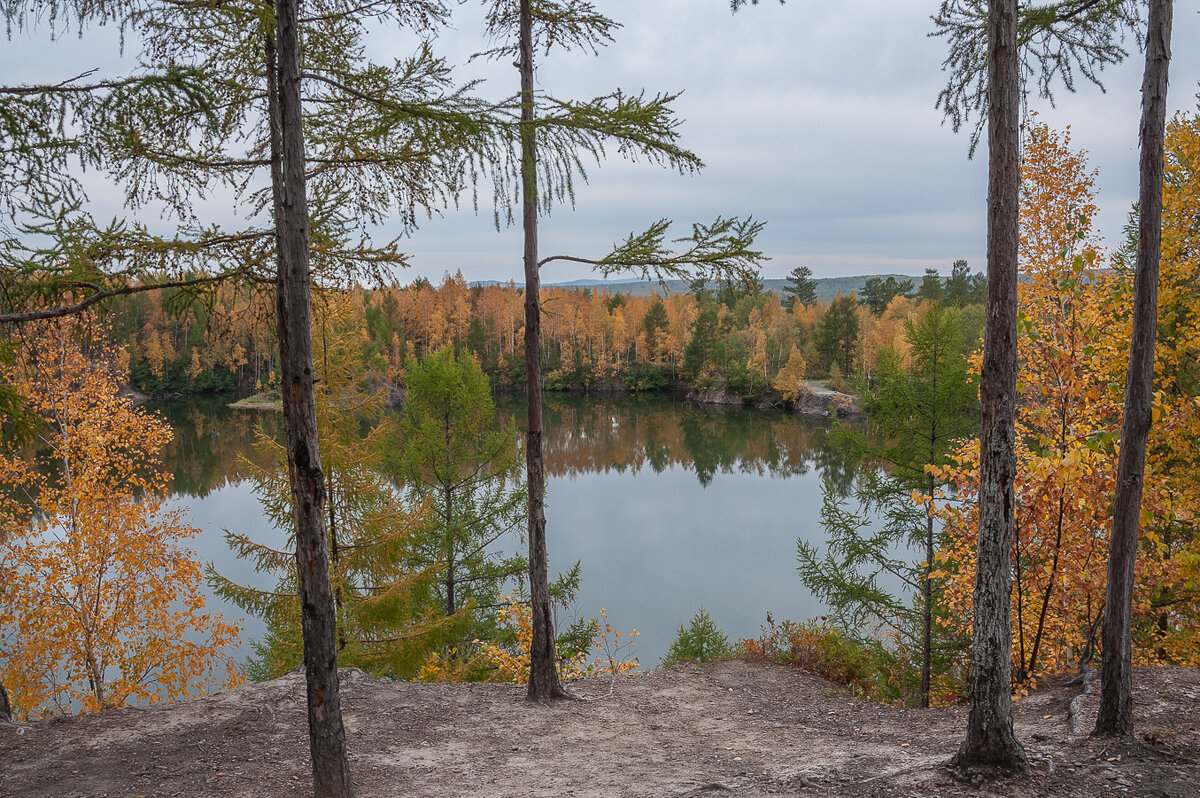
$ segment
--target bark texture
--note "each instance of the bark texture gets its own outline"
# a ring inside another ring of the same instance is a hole
[[[318,798],[347,798],[352,792],[341,712],[336,657],[336,627],[326,539],[325,492],[317,436],[311,318],[309,243],[309,217],[306,194],[304,141],[301,123],[301,88],[298,28],[299,0],[276,0],[276,44],[268,43],[268,99],[270,106],[273,193],[278,264],[277,309],[286,445],[296,527],[298,580],[301,599],[309,730],[315,794]]]
[[[927,508],[926,525],[926,558],[922,577],[923,606],[922,620],[921,708],[930,708],[932,649],[932,632],[933,616],[932,609],[933,597],[932,574],[935,552],[935,539],[934,516],[932,505],[933,498],[936,494],[936,485],[934,477],[931,473],[927,479],[927,489],[926,494],[930,501]],[[937,441],[936,422],[931,428],[931,441]],[[931,442],[931,463],[933,461],[933,446]]]
[[[1095,732],[1102,735],[1131,736],[1133,732],[1131,662],[1132,600],[1147,443],[1152,421],[1153,387],[1160,257],[1166,106],[1173,8],[1171,0],[1151,0],[1146,43],[1146,61],[1142,92],[1139,221],[1132,336],[1109,553],[1103,636],[1100,707]]]
[[[538,254],[538,217],[532,35],[532,14],[529,0],[520,0],[519,63],[521,86],[521,119],[520,134],[522,185],[522,218],[524,238],[523,262],[525,277],[525,349],[528,426],[526,439],[529,565],[532,631],[528,699],[542,701],[569,696],[561,686],[557,670],[557,655],[549,590],[544,507],[545,475],[544,458],[540,322],[540,284]]]
[[[1025,769],[1025,754],[1013,731],[1011,699],[1010,560],[1014,529],[1014,481],[1016,461],[1014,443],[1017,361],[1017,302],[1019,190],[1019,81],[1016,0],[990,0],[988,13],[989,85],[989,175],[987,241],[988,273],[985,344],[981,378],[981,447],[978,545],[970,683],[970,710],[966,737],[955,758],[958,767],[995,767]]]

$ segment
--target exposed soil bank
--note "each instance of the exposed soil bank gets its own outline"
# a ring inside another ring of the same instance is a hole
[[[1046,686],[1016,704],[1016,729],[1034,765],[1031,774],[1001,781],[958,781],[943,767],[962,737],[966,709],[914,710],[861,703],[823,680],[786,666],[735,661],[702,665],[684,665],[621,679],[610,696],[607,680],[575,684],[577,694],[594,700],[543,706],[526,704],[520,687],[376,682],[355,671],[343,671],[343,699],[358,796],[657,796],[686,795],[911,796],[1139,796],[1196,798],[1200,793],[1200,671],[1177,668],[1141,669],[1135,672],[1138,742],[1115,745],[1072,733],[1069,705],[1082,688],[1061,683]],[[310,794],[302,675],[294,675],[196,701],[0,729],[0,796],[249,796],[269,798]],[[1079,702],[1089,730],[1096,709],[1094,692]]]

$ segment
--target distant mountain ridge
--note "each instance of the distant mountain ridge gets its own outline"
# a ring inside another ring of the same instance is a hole
[[[638,297],[656,295],[663,296],[675,293],[687,293],[690,285],[684,280],[673,279],[660,283],[656,281],[614,281],[590,278],[584,278],[565,282],[542,284],[547,287],[587,290],[598,290]],[[860,292],[868,279],[878,277],[886,280],[890,275],[900,281],[911,280],[916,287],[922,278],[900,274],[880,274],[827,278],[815,278],[817,301],[829,302],[839,293]],[[785,278],[762,279],[764,290],[780,294],[788,283]],[[507,281],[486,280],[482,281],[472,281],[470,285],[507,285]]]

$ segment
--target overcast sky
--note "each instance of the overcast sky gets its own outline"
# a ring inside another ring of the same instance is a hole
[[[770,257],[763,276],[780,278],[797,265],[809,265],[817,277],[892,272],[918,275],[928,266],[947,272],[957,257],[983,269],[986,150],[968,161],[968,133],[953,134],[933,105],[943,81],[944,40],[928,37],[935,0],[856,0],[835,3],[767,2],[731,15],[726,0],[594,0],[598,8],[625,26],[602,54],[555,53],[540,62],[539,87],[560,98],[587,98],[619,88],[629,92],[684,91],[677,104],[683,143],[707,163],[700,175],[682,176],[645,163],[627,164],[615,156],[590,172],[590,183],[578,188],[576,206],[558,208],[542,222],[542,254],[602,255],[615,241],[661,217],[676,219],[681,235],[688,223],[723,215],[752,215],[768,223],[759,245]],[[1057,109],[1036,98],[1030,102],[1053,127],[1072,126],[1074,146],[1086,148],[1100,173],[1100,231],[1114,240],[1137,193],[1137,136],[1142,58],[1130,40],[1130,59],[1105,74],[1107,93],[1083,83],[1075,96],[1059,92]],[[438,282],[443,272],[461,269],[469,280],[521,278],[519,229],[494,230],[489,207],[452,213],[423,225],[406,246],[415,266],[402,282],[419,274]],[[73,38],[59,43],[47,68],[44,47],[18,33],[0,60],[7,82],[46,81],[66,65],[86,65],[92,50]],[[1200,66],[1200,17],[1188,3],[1176,10],[1170,101],[1172,110],[1195,110]],[[456,28],[439,36],[437,51],[459,62],[483,47],[480,2],[470,0],[456,12]],[[486,77],[491,95],[511,94],[519,83],[510,63],[475,63],[461,77]],[[411,53],[413,41],[379,34],[370,45],[376,59]],[[589,276],[585,266],[557,265],[543,277],[548,283]]]

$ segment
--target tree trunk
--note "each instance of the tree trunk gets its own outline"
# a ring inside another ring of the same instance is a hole
[[[0,683],[0,722],[12,722],[12,713],[8,695],[2,683]]]
[[[300,67],[298,32],[298,0],[276,0],[277,55],[274,43],[268,42],[268,100],[270,107],[272,179],[278,265],[277,292],[277,320],[287,454],[296,528],[298,578],[301,603],[310,741],[315,795],[319,798],[344,798],[352,794],[341,713],[336,658],[336,624],[326,540],[323,475],[317,437],[311,315],[309,252],[309,219],[306,195],[304,142],[301,121]]]
[[[927,507],[926,546],[926,558],[923,576],[922,659],[921,682],[921,708],[930,708],[932,643],[932,574],[935,551],[933,499],[936,492],[936,481],[931,473],[927,478],[927,496],[929,500]]]
[[[540,283],[538,259],[537,214],[538,206],[534,117],[532,27],[530,0],[520,0],[520,40],[521,124],[520,131],[525,289],[525,351],[528,422],[526,452],[527,468],[529,568],[532,621],[532,637],[528,694],[530,700],[542,701],[568,696],[559,681],[551,602],[549,597],[547,555],[545,535],[544,497],[545,478],[544,467],[540,348]]]
[[[1095,734],[1129,736],[1133,734],[1131,664],[1132,599],[1147,441],[1152,421],[1153,386],[1161,232],[1166,104],[1173,6],[1171,0],[1151,0],[1146,45],[1146,62],[1142,93],[1139,226],[1132,337],[1109,554],[1102,651],[1101,698]]]
[[[971,704],[966,738],[954,760],[959,767],[983,766],[1025,769],[1025,753],[1014,735],[1011,708],[1010,570],[1014,522],[1014,487],[1015,465],[1014,435],[1017,367],[1017,292],[1019,185],[1019,86],[1016,0],[990,0],[988,14],[989,82],[989,176],[987,249],[988,271],[985,346],[981,377],[981,434],[978,551],[974,605],[974,623],[970,681]]]

